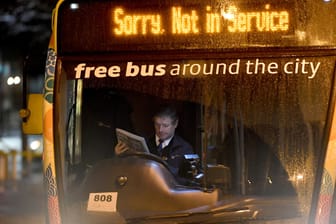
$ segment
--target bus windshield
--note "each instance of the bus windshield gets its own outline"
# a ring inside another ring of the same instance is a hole
[[[58,78],[55,85],[59,87],[59,92],[56,96],[56,112],[55,119],[60,121],[57,130],[64,170],[65,197],[69,204],[69,208],[77,208],[77,212],[81,211],[90,194],[98,192],[118,192],[118,212],[126,219],[136,219],[140,224],[139,217],[156,217],[162,215],[185,212],[206,207],[205,211],[217,213],[219,209],[229,209],[241,219],[241,212],[246,212],[246,219],[273,219],[277,217],[298,219],[298,223],[304,223],[308,218],[318,161],[323,150],[323,139],[327,121],[328,104],[331,95],[335,56],[303,56],[295,52],[276,52],[270,57],[263,55],[248,54],[234,58],[220,52],[204,56],[196,52],[190,56],[165,55],[148,61],[143,59],[143,54],[128,56],[127,60],[119,60],[122,55],[101,58],[69,57],[59,57]],[[131,155],[127,156],[116,155],[115,150],[118,141],[116,131],[117,127],[147,139],[155,133],[153,118],[155,110],[164,104],[175,107],[179,115],[179,122],[175,133],[189,143],[193,151],[189,154],[196,154],[201,159],[188,163],[199,169],[195,174],[188,172],[182,178],[189,180],[182,183],[168,167],[162,166],[173,178],[167,182],[164,190],[158,180],[168,178],[157,166],[162,167],[161,161],[152,158],[137,156],[142,160],[151,161],[151,165],[142,165],[134,162]],[[190,196],[174,202],[175,192],[182,192],[184,188],[188,192],[197,189],[207,196],[200,196],[200,200]],[[224,223],[228,220],[234,220],[234,215],[227,217],[224,213],[217,214],[215,223]],[[125,184],[114,184],[121,176],[125,176]],[[72,211],[74,218],[79,219],[84,217]],[[205,174],[200,179],[196,176],[200,173]],[[272,203],[271,210],[265,208]],[[158,200],[154,194],[164,200]],[[219,188],[221,193],[214,193]],[[134,171],[132,164],[137,165]],[[132,177],[139,182],[134,183]],[[199,223],[203,220],[197,217]]]

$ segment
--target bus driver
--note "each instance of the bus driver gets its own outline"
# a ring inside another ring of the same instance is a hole
[[[184,155],[194,153],[191,145],[182,138],[175,134],[179,119],[175,108],[167,106],[161,108],[154,114],[153,118],[155,133],[154,135],[147,139],[146,138],[147,145],[151,153],[156,155],[160,157],[166,161],[172,173],[177,177],[179,176],[180,169],[184,161]],[[126,148],[127,146],[122,143],[118,143],[115,148],[116,155],[128,150]]]

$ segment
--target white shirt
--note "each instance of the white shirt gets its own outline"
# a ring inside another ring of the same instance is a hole
[[[170,141],[172,140],[173,136],[171,138],[167,139],[162,142],[162,148],[164,148],[169,145]],[[160,142],[160,140],[158,136],[155,136],[156,141],[156,145],[159,146]]]

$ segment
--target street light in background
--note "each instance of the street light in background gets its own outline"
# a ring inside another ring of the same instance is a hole
[[[18,76],[12,76],[8,77],[7,81],[7,85],[9,86],[14,85],[19,85],[21,82],[21,78]]]

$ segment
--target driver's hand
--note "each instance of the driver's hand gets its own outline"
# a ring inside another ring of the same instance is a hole
[[[129,149],[127,145],[121,142],[122,143],[119,143],[115,146],[114,151],[115,149],[115,154],[118,155],[119,155],[125,152]]]

